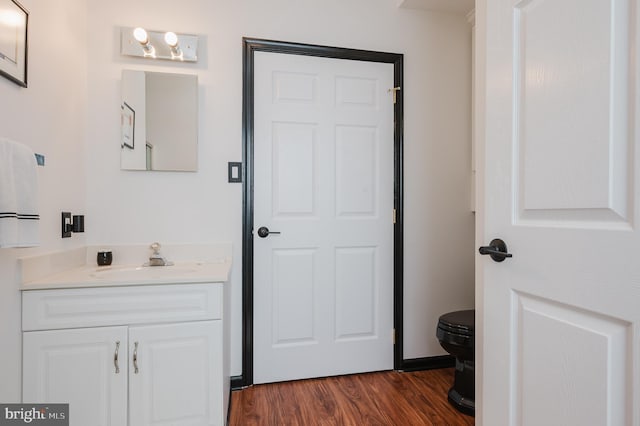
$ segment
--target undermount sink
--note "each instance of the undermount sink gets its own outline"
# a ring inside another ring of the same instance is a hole
[[[90,276],[97,279],[109,279],[128,280],[151,279],[177,277],[182,276],[197,272],[201,269],[202,263],[193,263],[181,265],[161,266],[135,266],[125,267],[102,267],[95,270]]]

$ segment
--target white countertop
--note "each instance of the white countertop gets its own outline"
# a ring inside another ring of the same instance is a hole
[[[72,268],[31,281],[23,283],[20,287],[22,291],[49,289],[95,287],[141,285],[174,284],[219,282],[228,282],[231,264],[231,257],[219,260],[202,262],[178,262],[170,266],[115,265],[99,267],[94,265],[88,265]]]

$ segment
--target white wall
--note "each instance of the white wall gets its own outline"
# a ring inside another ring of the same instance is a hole
[[[471,187],[471,27],[464,15],[449,16],[433,14],[428,24],[431,30],[420,36],[423,55],[404,56],[407,65],[405,85],[409,88],[405,93],[405,264],[404,277],[405,293],[404,358],[415,358],[444,354],[435,336],[438,317],[448,311],[474,308],[474,219],[469,202]]]
[[[473,217],[469,210],[470,172],[470,28],[464,16],[400,9],[391,0],[311,1],[288,0],[182,1],[178,13],[175,1],[163,0],[88,0],[88,62],[89,66],[88,125],[87,218],[89,243],[98,245],[159,242],[163,243],[233,241],[235,262],[232,273],[232,374],[241,374],[241,184],[227,184],[227,161],[241,161],[242,36],[401,53],[405,54],[405,271],[405,359],[443,354],[434,335],[438,316],[450,310],[473,307]],[[120,77],[123,68],[199,74],[199,164],[197,173],[175,173],[119,171],[119,119]],[[199,64],[178,64],[119,56],[119,26],[143,26],[151,29],[200,34],[202,38]]]
[[[87,68],[86,63],[86,8],[84,2],[73,0],[40,1],[36,0],[20,0],[29,13],[28,88],[21,88],[0,76],[0,135],[27,144],[35,152],[46,155],[46,167],[38,167],[40,228],[41,247],[29,249],[0,248],[0,402],[21,402],[21,320],[19,282],[16,258],[28,255],[85,245],[85,234],[75,234],[72,238],[61,240],[60,212],[67,211],[79,214],[85,214],[85,159],[84,152],[86,121]],[[89,231],[92,218],[88,216],[86,226]]]

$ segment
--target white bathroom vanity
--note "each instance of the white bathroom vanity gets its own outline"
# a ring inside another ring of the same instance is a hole
[[[89,264],[95,252],[86,247],[86,263],[24,283],[22,287],[23,370],[23,403],[70,403],[70,426],[147,426],[155,425],[208,426],[225,425],[229,401],[228,282],[231,261],[230,256],[219,256],[215,259],[180,261],[171,266],[141,267],[142,262],[99,267]],[[23,274],[30,275],[28,268],[44,263],[42,259],[24,259]]]

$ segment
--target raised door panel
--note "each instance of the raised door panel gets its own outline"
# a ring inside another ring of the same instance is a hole
[[[273,178],[273,218],[308,218],[316,215],[317,195],[314,190],[317,185],[316,172],[317,168],[316,149],[317,129],[314,124],[306,123],[273,123]]]
[[[273,347],[286,345],[288,347],[294,346],[317,344],[317,327],[314,314],[317,310],[316,289],[316,280],[313,272],[317,267],[317,251],[313,249],[281,249],[273,251],[273,278],[271,282],[273,287],[271,293],[273,299],[272,303]]]
[[[341,247],[335,249],[335,308],[336,340],[345,342],[366,339],[373,339],[377,337],[379,300],[378,279],[376,272],[376,247]]]
[[[169,425],[192,426],[217,426],[224,425],[223,393],[222,350],[222,321],[205,321],[179,324],[131,327],[129,333],[130,376],[129,384],[130,394],[130,424],[138,426],[164,426]]]
[[[376,197],[379,193],[377,186],[379,177],[378,168],[378,147],[377,128],[373,126],[351,126],[341,125],[336,127],[336,159],[335,163],[336,171],[336,217],[343,218],[374,217],[377,213],[377,201]]]
[[[70,426],[124,426],[127,421],[127,327],[108,327],[49,331],[23,332],[23,403],[70,403]]]
[[[626,392],[631,386],[631,380],[627,370],[630,360],[629,355],[632,345],[632,324],[622,320],[522,293],[513,293],[516,321],[512,338],[515,347],[516,395],[516,411],[520,416],[519,424],[532,426],[547,424],[550,417],[561,425],[582,424],[606,425],[625,424],[630,398]]]
[[[517,2],[514,11],[514,132],[516,197],[517,209],[515,219],[517,224],[539,226],[613,228],[629,229],[633,202],[630,196],[632,177],[629,160],[633,152],[633,139],[629,124],[635,97],[634,80],[629,53],[634,37],[629,17],[630,7],[628,0],[586,2],[579,0],[527,0]]]

